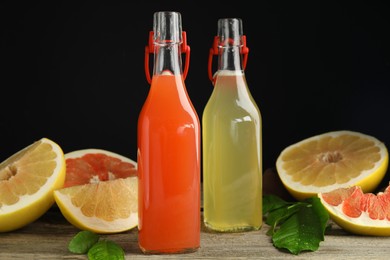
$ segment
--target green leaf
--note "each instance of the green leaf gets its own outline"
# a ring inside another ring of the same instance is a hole
[[[305,250],[316,251],[319,247],[319,243],[324,240],[324,233],[328,219],[326,215],[318,205],[316,200],[312,200],[313,204],[307,204],[307,206],[299,207],[299,210],[288,218],[273,235],[272,240],[275,247],[280,248],[284,248],[290,251],[291,253],[296,255]]]
[[[321,229],[323,230],[323,235],[324,235],[327,228],[328,228],[329,214],[321,202],[321,200],[317,197],[313,197],[307,200],[307,201],[311,203],[314,212],[318,218],[321,225]]]
[[[300,202],[287,202],[276,196],[272,195],[263,195],[263,214],[265,218],[265,223],[271,226],[270,227],[266,234],[272,236],[272,241],[275,247],[281,249],[286,249],[293,254],[298,254],[302,251],[307,250],[316,251],[319,247],[319,243],[324,240],[324,236],[329,218],[328,212],[326,210],[323,206],[319,198],[313,197]]]
[[[83,254],[87,253],[90,248],[99,240],[99,236],[96,234],[92,232],[88,231],[81,231],[75,235],[71,240],[69,243],[68,248],[70,252],[79,254]]]
[[[281,224],[288,218],[292,215],[296,213],[303,204],[301,203],[297,203],[295,204],[290,206],[290,205],[280,208],[278,208],[270,212],[266,220],[266,224],[273,226],[280,224]]]
[[[265,215],[270,212],[276,209],[287,206],[293,204],[289,202],[287,202],[283,200],[277,196],[269,194],[270,195],[263,195],[263,205],[262,209],[263,211],[263,215]]]
[[[121,260],[125,259],[125,255],[123,249],[118,245],[115,242],[107,240],[103,240],[98,242],[88,251],[88,259],[93,260]]]

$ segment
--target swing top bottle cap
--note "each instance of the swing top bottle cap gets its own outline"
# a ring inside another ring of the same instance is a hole
[[[159,12],[155,12],[154,15],[153,32],[154,30],[154,42],[158,44],[177,43],[182,43],[182,29],[181,14],[177,12],[167,11],[161,11]]]
[[[242,20],[239,18],[223,18],[218,20],[218,32],[217,34],[219,38],[218,45],[222,47],[241,46],[243,45],[242,41],[243,29],[242,24]]]

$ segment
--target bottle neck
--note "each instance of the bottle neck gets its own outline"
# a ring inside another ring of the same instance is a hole
[[[219,46],[218,65],[218,70],[226,70],[239,71],[243,71],[242,59],[242,55],[240,53],[241,47],[239,46],[233,46],[225,47]]]
[[[169,44],[159,45],[155,44],[154,51],[154,64],[153,75],[160,75],[164,74],[177,75],[181,75],[182,73],[181,48],[181,43],[171,43]]]

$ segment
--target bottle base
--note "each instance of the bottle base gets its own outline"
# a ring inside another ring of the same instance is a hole
[[[228,226],[230,227],[224,226],[226,227],[211,225],[210,223],[204,222],[205,227],[209,230],[216,232],[229,233],[247,232],[252,231],[257,231],[261,229],[262,228],[261,224],[260,226]]]
[[[200,246],[189,248],[181,248],[163,249],[149,249],[143,248],[140,244],[139,246],[140,248],[143,253],[147,255],[152,255],[171,254],[184,254],[196,252],[200,247]]]

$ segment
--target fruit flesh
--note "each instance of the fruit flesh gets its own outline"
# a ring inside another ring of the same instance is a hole
[[[374,143],[363,139],[355,138],[347,138],[344,142],[339,136],[330,140],[328,137],[323,140],[314,141],[310,142],[290,151],[283,157],[285,170],[289,175],[293,176],[294,181],[300,182],[304,185],[311,185],[319,187],[336,184],[343,184],[360,175],[361,172],[372,169],[380,159],[379,148],[374,146]],[[367,157],[367,151],[373,151]]]
[[[127,178],[119,178],[114,180],[91,184],[79,185],[61,189],[55,191],[54,195],[56,202],[65,218],[73,225],[82,230],[89,230],[98,233],[106,234],[122,232],[128,230],[137,226],[138,222],[138,200],[137,177],[129,177]]]
[[[390,190],[389,186],[384,192],[381,192],[376,195],[372,193],[363,193],[360,187],[356,186],[349,188],[341,188],[329,193],[322,194],[323,199],[328,203],[333,206],[337,206],[341,205],[342,212],[348,216],[352,218],[358,218],[364,213],[368,214],[369,218],[375,220],[390,220]]]
[[[125,161],[124,158],[116,157],[116,155],[101,151],[86,150],[84,155],[81,150],[79,156],[80,157],[70,158],[66,158],[66,179],[63,187],[68,187],[90,183],[97,183],[103,181],[111,180],[119,178],[124,178],[137,175],[137,169],[135,164],[129,161]]]

